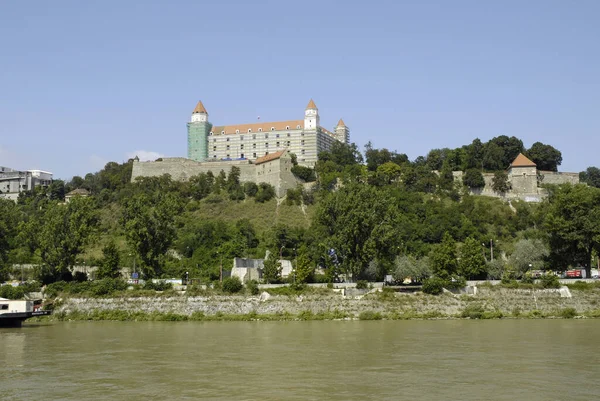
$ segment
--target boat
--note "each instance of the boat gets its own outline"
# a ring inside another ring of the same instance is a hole
[[[32,300],[11,300],[3,298],[0,298],[0,327],[21,327],[23,321],[29,318],[33,317],[49,315],[53,312],[41,309],[41,302]]]

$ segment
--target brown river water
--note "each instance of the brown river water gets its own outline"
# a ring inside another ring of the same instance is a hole
[[[95,322],[27,323],[20,329],[0,329],[0,400],[404,400],[600,400],[600,357],[598,353],[600,338],[600,320],[513,320],[481,321],[449,320],[445,321],[323,321],[301,322]]]

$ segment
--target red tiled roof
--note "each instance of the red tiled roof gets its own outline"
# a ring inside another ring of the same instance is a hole
[[[511,167],[536,167],[536,164],[521,153],[520,153],[511,164]]]
[[[274,160],[275,160],[281,157],[286,151],[286,149],[273,153],[271,153],[267,155],[260,157],[255,160],[255,164],[260,164]]]

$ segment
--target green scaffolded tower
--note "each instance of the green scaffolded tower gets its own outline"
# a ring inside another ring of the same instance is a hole
[[[212,127],[208,120],[208,113],[200,100],[192,113],[191,121],[187,123],[188,143],[188,158],[197,161],[204,161],[208,159],[208,137]]]

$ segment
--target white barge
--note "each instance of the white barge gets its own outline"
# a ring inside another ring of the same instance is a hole
[[[0,298],[0,327],[20,327],[23,321],[30,317],[50,315],[52,311],[41,310],[39,305],[35,301],[29,300],[11,300]]]

